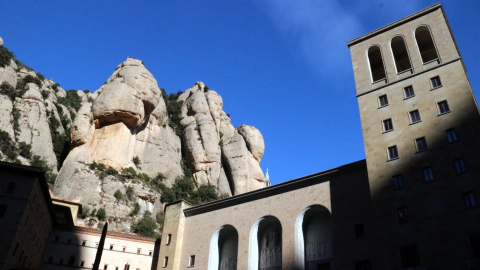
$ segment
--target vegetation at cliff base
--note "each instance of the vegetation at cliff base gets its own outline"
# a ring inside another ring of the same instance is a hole
[[[163,99],[164,99],[166,105],[167,111],[169,117],[169,121],[168,125],[173,129],[178,136],[182,136],[182,126],[180,125],[181,117],[181,109],[183,102],[184,101],[179,101],[178,98],[183,92],[181,91],[167,95],[165,89],[161,89]]]
[[[147,237],[158,238],[161,236],[154,230],[156,230],[158,226],[155,220],[151,217],[151,213],[147,211],[145,211],[145,212],[142,219],[135,223],[131,223],[131,229],[134,233]]]

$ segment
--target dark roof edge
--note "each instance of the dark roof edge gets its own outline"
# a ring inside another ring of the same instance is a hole
[[[389,30],[401,24],[408,22],[435,10],[442,7],[441,3],[436,3],[436,4],[419,11],[401,19],[372,31],[359,37],[347,42],[347,46],[349,47],[369,38]]]
[[[329,180],[324,178],[334,173],[346,170],[366,163],[365,159],[324,171],[310,175],[291,180],[281,183],[264,188],[244,193],[220,200],[184,209],[185,216],[191,216],[215,210],[255,200],[272,196],[312,185]],[[175,202],[170,204],[177,203]]]

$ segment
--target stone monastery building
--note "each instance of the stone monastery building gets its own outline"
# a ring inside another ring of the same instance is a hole
[[[366,153],[366,159],[326,171],[198,206],[181,201],[166,205],[163,238],[159,240],[108,232],[99,269],[111,270],[202,269],[212,270],[342,269],[405,269],[415,270],[446,269],[480,269],[480,210],[476,198],[480,193],[480,136],[480,113],[465,71],[464,64],[441,5],[437,4],[348,42],[351,53]],[[59,224],[74,224],[74,219],[81,206],[57,200],[52,203],[44,178],[37,169],[2,162],[0,173],[0,269],[91,269],[101,233],[97,230]]]

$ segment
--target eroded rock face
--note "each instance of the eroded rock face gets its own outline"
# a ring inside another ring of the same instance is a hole
[[[163,210],[163,205],[160,201],[160,194],[143,182],[103,175],[91,168],[94,162],[117,170],[132,169],[139,174],[146,174],[152,179],[161,173],[165,186],[171,186],[177,178],[183,176],[183,158],[193,174],[193,179],[197,187],[204,184],[214,185],[219,193],[231,195],[251,191],[262,187],[264,179],[259,163],[264,153],[263,137],[256,128],[244,125],[235,128],[224,111],[222,97],[216,92],[208,89],[200,81],[177,98],[182,102],[179,118],[181,127],[178,131],[172,130],[166,104],[156,81],[141,61],[129,58],[119,65],[105,84],[93,93],[81,91],[66,91],[52,81],[24,67],[18,69],[13,60],[9,66],[0,69],[0,82],[6,82],[15,88],[17,84],[24,85],[28,76],[32,76],[36,81],[16,90],[19,94],[14,98],[0,95],[0,129],[7,132],[15,143],[24,142],[32,146],[32,154],[40,156],[57,172],[57,157],[54,151],[54,138],[70,131],[70,150],[59,171],[52,191],[56,198],[78,201],[90,209],[105,208],[107,216],[115,218],[115,229],[128,231],[131,222],[142,216],[130,217],[135,202],[140,205],[141,213],[148,210],[154,214]],[[134,191],[130,200],[114,198],[115,191],[125,194],[129,188]],[[18,156],[18,161],[28,165],[32,158]],[[64,100],[72,98],[72,93],[78,103],[74,106]]]
[[[132,130],[138,128],[145,123],[146,119],[157,106],[161,98],[161,93],[156,81],[148,70],[144,66],[141,61],[130,58],[126,61],[119,65],[107,82],[102,88],[101,92],[95,100],[93,107],[93,114],[94,118],[100,126],[121,121]]]
[[[182,111],[182,119],[181,123],[184,128],[183,132],[184,152],[189,166],[193,171],[194,179],[197,185],[210,184],[217,186],[220,193],[233,194],[238,194],[254,190],[262,187],[264,179],[259,164],[264,152],[264,143],[263,138],[259,131],[253,127],[244,125],[240,126],[238,130],[233,127],[229,118],[223,110],[223,100],[214,90],[205,91],[205,86],[201,81],[197,83],[180,96],[178,100],[183,100]]]
[[[132,210],[133,202],[118,202],[113,196],[117,190],[125,194],[127,185],[134,188],[136,196],[144,209],[154,213],[162,211],[163,207],[159,200],[160,195],[145,184],[139,183],[122,182],[114,177],[110,177],[100,180],[93,170],[89,169],[89,164],[96,163],[111,167],[119,171],[130,167],[139,173],[143,173],[154,179],[160,173],[166,178],[164,182],[167,186],[171,186],[176,178],[184,174],[181,168],[181,140],[169,126],[166,106],[156,82],[152,75],[146,70],[141,61],[129,58],[117,68],[106,84],[94,93],[79,93],[83,103],[72,126],[71,144],[73,148],[68,155],[58,176],[53,190],[55,195],[70,200],[79,200],[91,208],[103,207],[109,215],[119,218],[127,217]],[[128,229],[130,221],[122,223],[117,221],[117,226]],[[134,157],[138,157],[139,164],[134,163]]]
[[[265,148],[263,136],[261,134],[259,130],[252,126],[244,125],[242,125],[237,128],[238,133],[243,137],[246,143],[247,147],[255,159],[259,162],[263,156],[263,155]]]
[[[2,82],[6,82],[8,83],[14,88],[16,87],[17,83],[17,75],[16,71],[17,67],[16,63],[12,60],[11,59],[10,65],[9,65],[5,67],[0,67],[0,84],[4,83]]]

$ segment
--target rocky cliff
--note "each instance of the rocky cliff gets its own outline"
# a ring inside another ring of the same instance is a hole
[[[0,120],[1,160],[42,167],[46,171],[54,196],[64,199],[78,201],[93,212],[83,211],[83,221],[91,225],[99,221],[97,208],[113,223],[112,229],[130,231],[130,222],[138,220],[143,213],[160,213],[164,202],[182,198],[200,202],[221,196],[230,196],[261,188],[265,179],[259,164],[264,151],[264,142],[261,133],[252,126],[242,125],[237,128],[233,127],[230,118],[223,110],[223,100],[217,92],[210,90],[201,82],[196,82],[193,87],[183,92],[167,95],[141,61],[129,58],[118,66],[108,80],[95,92],[70,90],[66,91],[53,81],[45,78],[14,58],[12,53],[1,44],[0,50]]]

